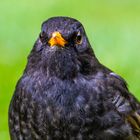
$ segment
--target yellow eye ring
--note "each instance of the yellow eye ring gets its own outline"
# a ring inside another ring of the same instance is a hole
[[[39,36],[41,38],[43,38],[45,36],[45,32],[43,31],[42,31]]]
[[[82,36],[80,32],[78,32],[76,38],[76,42],[77,44],[81,44],[82,42]]]

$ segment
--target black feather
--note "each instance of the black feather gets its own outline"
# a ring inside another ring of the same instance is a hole
[[[81,23],[74,19],[66,17],[55,17],[45,21],[42,25],[42,31],[33,48],[28,58],[28,62],[23,74],[17,84],[9,109],[9,125],[11,140],[138,140],[140,136],[140,118],[139,114],[140,106],[139,102],[128,91],[126,83],[123,79],[101,64],[97,59],[91,47],[87,38],[83,27]],[[50,47],[48,42],[51,37],[51,34],[56,31],[60,32],[67,41],[68,42],[64,47],[56,46]],[[82,36],[82,40],[81,44],[76,44],[75,40],[75,36],[79,31]]]

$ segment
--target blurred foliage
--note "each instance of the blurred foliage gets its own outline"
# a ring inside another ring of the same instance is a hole
[[[0,0],[0,7],[1,11],[0,14],[0,140],[9,140],[8,127],[8,108],[10,100],[14,91],[15,86],[17,81],[22,74],[24,68],[26,64],[27,57],[40,31],[41,23],[50,17],[55,16],[68,16],[73,17],[81,21],[85,27],[87,34],[97,56],[102,63],[109,67],[117,73],[124,77],[128,83],[130,91],[131,91],[140,99],[139,91],[140,77],[140,34],[140,0],[116,0],[85,0],[73,0],[69,1],[61,0],[42,0],[38,1],[30,0],[23,0],[19,1],[15,0]]]

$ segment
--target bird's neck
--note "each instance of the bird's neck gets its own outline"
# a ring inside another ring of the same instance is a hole
[[[62,79],[71,79],[75,78],[78,74],[87,75],[91,75],[97,72],[98,67],[100,64],[94,55],[84,54],[74,57],[70,55],[64,53],[64,54],[55,55],[55,57],[51,57],[51,58],[52,59],[48,60],[47,69],[47,75],[50,76],[55,76]]]
[[[25,68],[25,73],[29,74],[27,75],[32,75],[38,71],[40,71],[44,76],[51,77],[56,77],[62,79],[74,79],[78,74],[87,75],[91,75],[97,72],[99,67],[100,67],[100,64],[91,50],[86,51],[88,52],[81,53],[75,56],[68,52],[59,52],[49,53],[46,55],[46,59],[44,56],[44,60],[38,59],[40,60],[35,59],[39,57],[30,56],[29,61],[29,62],[26,69]],[[38,63],[38,65],[35,64]]]
[[[64,61],[62,62],[58,62],[54,60],[52,63],[50,63],[47,69],[47,75],[50,76],[55,76],[62,79],[69,79],[74,78],[77,74],[77,67],[75,63],[71,61],[62,60]]]
[[[50,55],[50,58],[48,54],[47,59],[47,63],[44,65],[46,66],[44,70],[44,72],[45,70],[48,77],[53,76],[55,76],[61,79],[70,79],[76,77],[76,76],[78,72],[78,66],[77,59],[75,59],[75,56],[74,56],[68,52],[66,50],[65,52],[61,51],[57,51],[52,55]]]

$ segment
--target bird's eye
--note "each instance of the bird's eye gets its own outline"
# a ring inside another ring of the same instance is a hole
[[[41,40],[43,37],[44,39],[45,34],[45,33],[46,32],[42,31],[39,36]]]
[[[76,38],[76,42],[77,44],[81,44],[82,42],[82,36],[80,32],[78,32]]]
[[[39,36],[40,39],[42,43],[46,43],[48,39],[46,33],[43,31],[42,31]]]

